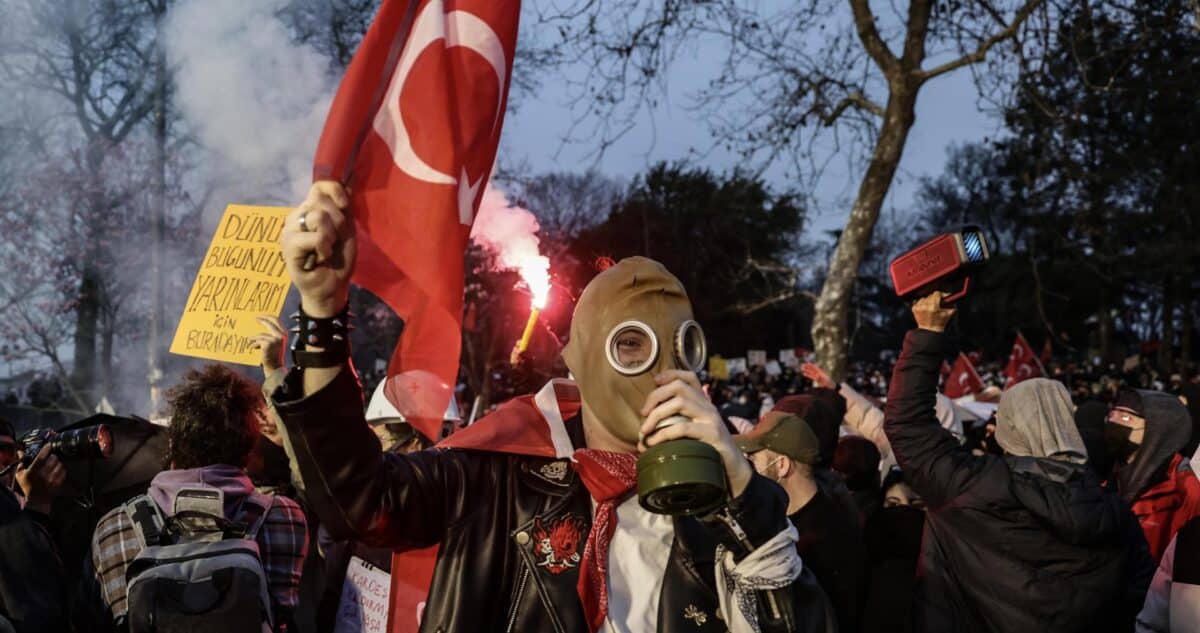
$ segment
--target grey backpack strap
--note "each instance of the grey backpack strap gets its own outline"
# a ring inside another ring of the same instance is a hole
[[[246,527],[244,538],[250,540],[254,540],[264,524],[269,511],[273,506],[274,498],[270,496],[257,494],[251,494],[244,499],[241,505],[242,510],[241,521]]]
[[[124,506],[124,512],[131,520],[141,548],[162,544],[167,533],[165,518],[155,502],[147,495],[140,495],[127,502]]]

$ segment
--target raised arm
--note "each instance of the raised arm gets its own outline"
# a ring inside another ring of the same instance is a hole
[[[938,375],[944,352],[944,330],[955,309],[941,306],[942,293],[936,292],[914,303],[913,312],[919,327],[908,332],[890,384],[885,415],[885,431],[896,459],[911,486],[934,508],[951,500],[963,491],[983,469],[986,459],[974,457],[960,446],[951,433],[941,426],[935,412]]]
[[[380,443],[365,421],[361,389],[351,363],[347,360],[335,366],[294,368],[271,398],[286,430],[286,442],[304,485],[306,499],[332,535],[395,548],[425,547],[441,540],[446,528],[476,497],[471,491],[493,489],[491,482],[477,480],[487,460],[471,459],[457,451],[428,451],[408,456],[382,454]],[[305,201],[287,218],[281,236],[281,248],[288,272],[299,292],[304,313],[318,320],[337,316],[347,304],[356,251],[354,225],[347,208],[350,199],[342,186],[334,181],[314,182]],[[325,351],[309,344],[306,351]]]

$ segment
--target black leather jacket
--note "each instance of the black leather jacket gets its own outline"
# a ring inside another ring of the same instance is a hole
[[[442,544],[421,625],[422,633],[460,631],[585,632],[587,628],[576,590],[579,568],[548,565],[538,551],[537,529],[573,516],[584,540],[591,522],[590,496],[567,463],[544,468],[558,460],[486,452],[432,449],[405,456],[381,453],[379,442],[364,421],[361,391],[353,370],[346,369],[323,390],[297,401],[300,375],[294,372],[272,398],[284,424],[311,504],[332,535],[403,550]],[[749,551],[727,523],[715,515],[697,519],[676,518],[674,540],[659,601],[658,631],[700,633],[726,630],[714,588],[714,550],[720,542],[740,556]],[[826,600],[808,569],[789,587],[759,595],[759,621],[764,632],[825,632],[837,628],[826,615]],[[786,528],[786,496],[776,484],[756,474],[743,495],[726,509],[754,548]],[[577,418],[566,423],[575,446],[584,446],[581,425]]]

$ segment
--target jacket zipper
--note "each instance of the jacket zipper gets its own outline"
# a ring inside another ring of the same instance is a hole
[[[519,606],[529,575],[529,568],[523,565],[516,592],[506,631],[508,633],[512,633],[518,613]]]
[[[728,527],[738,541],[746,550],[748,554],[754,551],[754,548],[743,528],[736,520],[733,516],[730,508],[726,504],[717,514],[718,518]],[[771,614],[773,619],[778,620],[782,617],[773,590],[763,591],[767,599]],[[724,563],[721,561],[715,561],[719,565]]]

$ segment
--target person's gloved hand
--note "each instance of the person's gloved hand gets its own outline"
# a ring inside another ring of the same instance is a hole
[[[943,305],[942,300],[948,294],[941,291],[935,291],[917,300],[912,307],[913,315],[919,328],[936,332],[943,332],[950,320],[956,312],[956,307]]]
[[[26,507],[44,514],[49,514],[52,500],[65,481],[66,473],[64,465],[51,451],[49,443],[43,445],[39,453],[27,468],[19,464],[14,477],[26,497]]]

